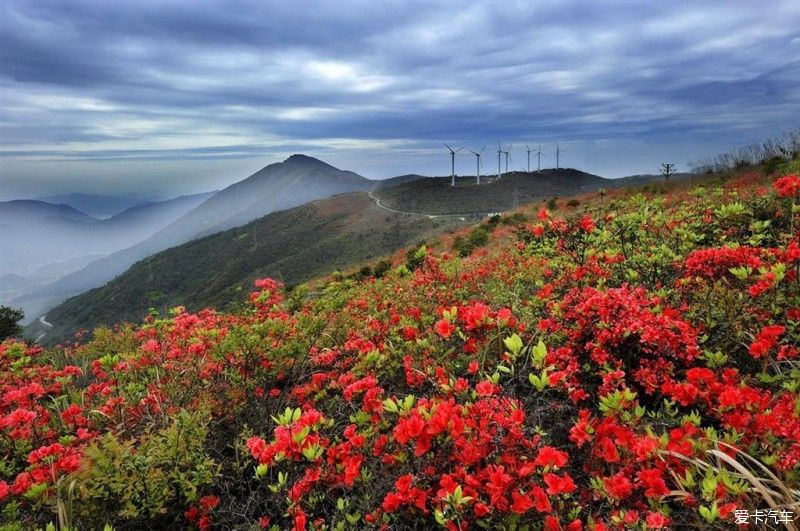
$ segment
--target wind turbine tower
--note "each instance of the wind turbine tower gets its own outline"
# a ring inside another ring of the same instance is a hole
[[[451,156],[451,187],[455,187],[455,171],[454,167],[455,153],[456,153],[464,148],[462,147],[454,151],[448,144],[444,143],[444,144],[450,152]]]
[[[512,148],[512,145],[510,145],[505,149],[509,150],[509,151],[502,151],[505,155],[505,173],[508,173],[508,166],[510,155],[510,149]]]
[[[525,146],[527,154],[527,172],[530,173],[530,156],[532,151],[530,147],[526,144]]]
[[[474,154],[476,156],[477,162],[476,160],[477,170],[477,185],[480,185],[480,174],[481,162],[480,158],[483,151],[485,150],[486,146],[485,146],[478,152],[477,152],[470,150],[470,153]]]
[[[557,169],[560,168],[560,157],[562,150],[560,150],[560,147],[558,143],[557,142],[556,153],[556,167]]]
[[[540,170],[541,160],[541,153],[542,155],[541,148],[541,144],[539,144],[538,150],[536,154],[537,158],[537,172],[541,171]]]
[[[498,170],[497,175],[499,180],[501,177],[501,154],[503,153],[499,140],[498,141],[497,159],[498,161]]]

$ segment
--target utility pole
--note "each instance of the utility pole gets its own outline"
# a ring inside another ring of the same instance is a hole
[[[660,172],[668,182],[669,178],[675,174],[675,165],[671,163],[661,163],[661,170]]]

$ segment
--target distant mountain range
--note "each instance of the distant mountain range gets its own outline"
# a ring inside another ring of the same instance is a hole
[[[84,224],[96,222],[99,220],[66,204],[53,204],[38,200],[14,200],[0,203],[0,227],[22,227],[39,223],[77,223]]]
[[[36,200],[17,200],[0,203],[0,227],[3,251],[0,255],[0,279],[14,274],[27,282],[0,282],[0,300],[5,303],[60,277],[83,267],[92,261],[135,244],[150,236],[210,197],[213,192],[180,197],[164,201],[132,207],[107,219],[97,219],[66,205],[56,205]]]
[[[79,193],[70,193],[36,198],[37,200],[53,204],[61,204],[70,206],[77,210],[99,219],[108,218],[133,207],[149,203],[165,201],[165,198],[152,194],[105,195]]]
[[[0,259],[0,271],[19,271],[58,260],[63,260],[90,254],[106,254],[129,246],[141,241],[201,203],[213,194],[208,193],[181,197],[165,201],[133,207],[108,219],[99,220],[65,205],[52,205],[39,201],[13,201],[0,203],[0,221],[3,227],[3,255]]]
[[[303,155],[293,155],[282,162],[269,165],[243,180],[220,191],[186,211],[156,232],[87,264],[83,268],[11,301],[13,305],[22,307],[29,317],[39,315],[64,299],[105,283],[122,273],[136,262],[155,253],[200,237],[244,224],[272,212],[289,208],[336,194],[372,188],[376,183],[352,172],[340,170],[317,159]]]

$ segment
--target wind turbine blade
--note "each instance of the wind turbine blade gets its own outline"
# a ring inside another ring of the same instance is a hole
[[[480,153],[481,153],[486,149],[487,145],[484,145],[482,149],[481,147]]]
[[[460,151],[465,148],[463,146],[454,151],[456,152]]]
[[[443,144],[447,147],[448,150],[453,151],[451,147],[446,143]]]

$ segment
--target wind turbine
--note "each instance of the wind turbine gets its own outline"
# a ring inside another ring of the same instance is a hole
[[[476,160],[477,170],[477,185],[480,185],[480,173],[481,163],[480,159],[482,152],[486,149],[486,145],[478,152],[477,152],[470,150],[469,151],[476,156],[477,162]]]
[[[462,147],[454,151],[448,144],[444,143],[444,144],[450,152],[451,156],[451,187],[455,187],[455,171],[454,167],[455,153],[456,153],[464,148]]]
[[[510,145],[505,149],[509,150],[509,151],[502,151],[505,155],[505,173],[508,173],[508,165],[510,156],[510,150],[510,149],[514,146]]]
[[[557,169],[560,168],[560,156],[562,152],[558,143],[557,142],[556,153],[556,163],[557,161],[556,167]]]
[[[541,148],[541,144],[539,144],[538,150],[536,154],[537,158],[537,172],[541,171],[540,170],[541,156],[542,155]]]
[[[531,148],[526,144],[525,146],[527,154],[527,171],[529,174],[530,170],[530,162]]]
[[[505,152],[502,151],[501,145],[499,139],[498,141],[497,159],[498,161],[498,171],[497,175],[499,180],[501,177],[501,154]]]

